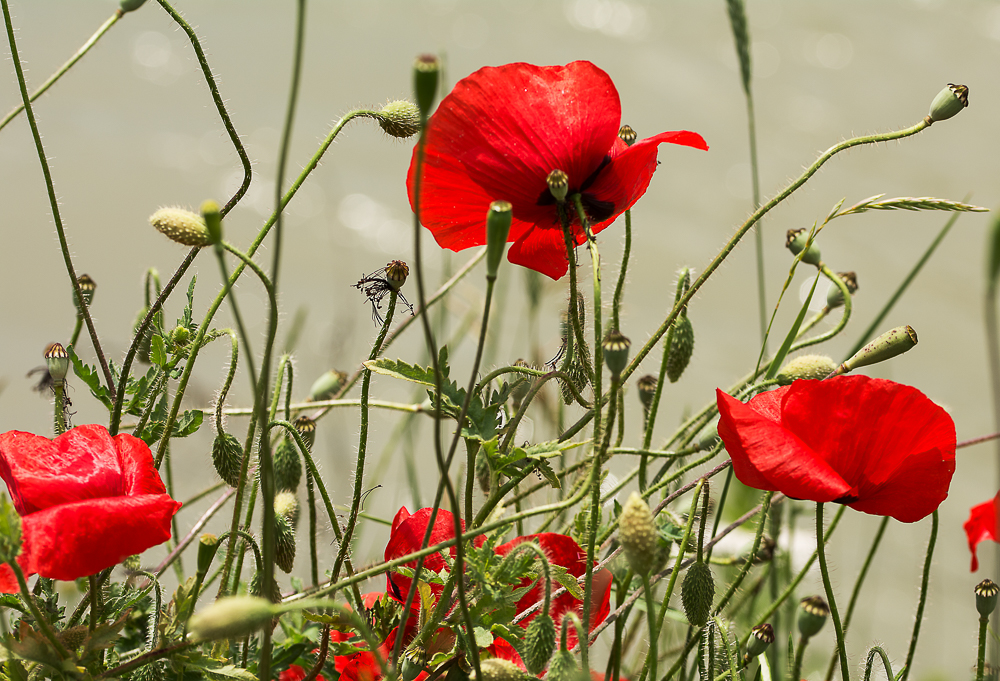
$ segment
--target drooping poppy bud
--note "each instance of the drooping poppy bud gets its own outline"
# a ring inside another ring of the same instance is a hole
[[[618,377],[628,364],[630,340],[622,334],[616,330],[612,330],[605,337],[602,343],[602,348],[606,365],[614,377]]]
[[[491,202],[487,215],[486,233],[487,237],[486,272],[487,281],[496,281],[498,270],[503,254],[512,221],[512,206],[509,202],[500,200]]]
[[[375,117],[380,127],[389,135],[401,139],[406,139],[420,132],[420,111],[416,105],[406,100],[396,100],[385,104]]]
[[[556,652],[551,661],[546,678],[551,681],[581,681],[581,671],[575,657],[567,650],[561,649]]]
[[[414,88],[416,104],[423,119],[429,117],[432,108],[436,99],[441,66],[440,60],[436,55],[424,54],[418,57],[414,65]]]
[[[694,340],[693,325],[686,313],[682,313],[673,323],[670,344],[666,362],[666,374],[671,383],[675,383],[681,376],[688,365],[693,354]]]
[[[146,0],[120,0],[120,8],[122,13],[125,13],[137,10],[140,7],[144,4]]]
[[[628,561],[634,572],[640,575],[648,575],[658,556],[659,546],[657,532],[649,506],[638,493],[633,491],[627,501],[619,518],[619,542]]]
[[[522,650],[522,659],[528,671],[534,675],[540,674],[547,666],[555,648],[556,640],[556,629],[555,624],[550,614],[546,612],[542,612],[532,619],[524,634],[524,642]]]
[[[998,598],[1000,594],[1000,587],[990,579],[985,579],[975,587],[976,603],[977,610],[982,618],[989,618],[996,606]]]
[[[801,600],[797,621],[797,626],[801,635],[805,638],[810,638],[818,633],[824,625],[830,613],[829,607],[824,599],[818,595],[814,595]]]
[[[275,535],[275,564],[283,571],[288,573],[293,569],[296,551],[295,532],[290,519],[276,510],[274,517]]]
[[[819,249],[813,241],[806,250],[806,245],[809,235],[809,231],[803,228],[788,230],[786,234],[786,247],[791,251],[793,255],[798,255],[804,248],[807,252],[802,256],[801,261],[818,267],[822,263],[821,254]]]
[[[51,343],[46,348],[43,355],[49,375],[54,383],[62,383],[65,379],[68,373],[70,362],[68,353],[62,345],[58,343]]]
[[[300,483],[302,474],[302,464],[297,445],[292,438],[286,436],[282,438],[276,447],[273,456],[273,466],[275,487],[276,491],[290,490],[295,491]]]
[[[291,491],[286,490],[276,493],[274,501],[274,507],[275,513],[286,517],[291,523],[293,527],[297,526],[300,514],[300,509],[297,495]]]
[[[482,678],[476,681],[521,681],[525,676],[524,672],[515,664],[511,661],[499,658],[491,658],[480,661],[480,670],[482,674]]]
[[[701,560],[698,560],[689,567],[682,583],[682,605],[689,622],[695,626],[703,626],[707,621],[710,613],[715,591],[714,578],[709,566]]]
[[[968,98],[969,88],[964,85],[957,85],[949,83],[945,88],[940,91],[931,104],[928,116],[931,122],[935,122],[945,120],[954,116],[968,106]]]
[[[211,240],[204,219],[191,211],[175,207],[160,208],[149,217],[150,224],[163,234],[175,242],[192,247],[203,247],[210,244]]]
[[[220,599],[193,615],[189,621],[189,632],[198,640],[211,640],[242,637],[253,632],[268,623],[278,612],[272,603],[265,599],[253,596],[233,596]]]
[[[484,449],[481,448],[476,458],[475,471],[477,482],[483,494],[489,494],[492,483],[492,472],[488,457]]]
[[[312,385],[310,389],[310,401],[320,401],[330,399],[337,394],[347,379],[347,373],[335,370],[330,370],[319,377]]]
[[[823,380],[838,368],[836,364],[829,356],[814,354],[808,354],[796,357],[786,363],[775,377],[779,385],[786,386],[799,379]]]
[[[568,193],[568,175],[562,170],[557,169],[550,172],[546,179],[547,185],[550,192],[557,202],[561,203],[565,200]]]
[[[243,456],[243,447],[233,435],[221,431],[216,437],[213,443],[212,458],[214,467],[222,480],[232,487],[238,486]]]
[[[197,558],[197,573],[202,576],[206,575],[217,552],[217,547],[219,543],[219,539],[216,535],[209,533],[203,533],[199,538]]]
[[[843,293],[839,286],[833,285],[829,290],[827,294],[827,307],[831,309],[837,308],[844,304]],[[854,271],[836,273],[846,286],[850,294],[854,294],[858,289],[857,277]]]

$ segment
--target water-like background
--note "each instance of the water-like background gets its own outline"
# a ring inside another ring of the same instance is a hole
[[[287,174],[293,178],[344,111],[408,96],[412,58],[425,50],[444,54],[450,83],[483,66],[519,61],[553,65],[586,58],[610,73],[620,92],[624,121],[645,136],[672,129],[695,129],[711,144],[709,153],[664,145],[650,191],[634,210],[635,245],[622,321],[625,334],[640,345],[670,307],[677,267],[703,268],[751,210],[745,106],[724,1],[567,0],[563,2],[443,0],[321,0],[309,4],[304,77]],[[949,81],[970,86],[970,109],[908,140],[840,155],[763,222],[769,303],[775,302],[792,260],[783,246],[786,229],[810,226],[843,197],[848,205],[872,195],[937,197],[999,205],[997,68],[1000,45],[1000,5],[985,1],[788,2],[749,0],[762,193],[772,196],[822,151],[847,136],[904,128],[922,119],[933,96]],[[198,206],[206,197],[226,201],[242,174],[185,35],[153,1],[115,25],[95,49],[35,105],[77,271],[89,273],[99,285],[92,309],[107,353],[121,360],[142,298],[141,279],[150,266],[166,280],[187,251],[151,229],[147,217],[161,205]],[[309,312],[296,353],[296,397],[304,396],[313,378],[332,366],[352,371],[366,355],[376,332],[364,300],[350,285],[394,257],[412,261],[412,229],[404,182],[413,143],[389,138],[368,120],[349,124],[287,211],[281,291],[283,338],[299,308]],[[75,315],[33,142],[23,116],[0,133],[0,205],[4,211],[0,252],[0,428],[49,432],[52,407],[25,376],[49,341],[67,341]],[[952,413],[960,441],[992,431],[981,312],[987,215],[964,215],[883,327],[912,324],[921,339],[915,351],[866,373],[915,385]],[[275,163],[290,75],[293,3],[214,0],[177,3],[201,37],[231,115],[254,161],[255,183],[225,223],[227,239],[245,247],[273,208]],[[976,657],[972,586],[996,569],[989,549],[978,574],[970,574],[962,524],[970,507],[997,493],[996,448],[984,445],[960,451],[950,497],[940,509],[941,524],[915,678],[966,676]],[[748,236],[689,307],[698,337],[694,359],[683,379],[664,393],[660,434],[751,368],[759,350],[753,239]],[[856,270],[860,284],[851,326],[826,351],[840,360],[947,219],[944,214],[870,213],[836,220],[820,239],[824,260],[835,270]],[[898,666],[905,658],[930,520],[912,526],[892,522],[848,642],[852,660],[878,640]],[[101,0],[13,0],[18,43],[32,90],[77,49],[118,4]],[[506,265],[486,369],[531,354],[533,340],[524,321],[523,271]],[[358,427],[356,411],[345,410],[321,421],[316,449],[337,503],[349,502]],[[378,465],[397,418],[379,415],[372,434],[369,485],[382,483],[365,507],[383,518],[412,501],[398,450]],[[448,305],[455,377],[465,376],[475,342],[460,330],[476,325],[485,285],[479,269],[457,288]],[[850,510],[833,541],[833,576],[844,603],[878,521]],[[175,446],[177,497],[185,498],[215,479],[206,462],[213,430],[208,423],[196,437]],[[224,376],[228,342],[203,351],[187,402],[207,407]],[[564,283],[547,282],[538,338],[543,356],[556,352]],[[263,342],[263,292],[246,276],[237,289],[258,353]],[[206,253],[197,260],[196,320],[220,285],[215,261]],[[437,282],[472,254],[443,255],[427,238],[428,281]],[[415,444],[425,504],[436,472],[425,425]],[[78,380],[71,381],[76,423],[107,420]],[[600,236],[609,282],[616,276],[623,231],[613,226]],[[372,525],[358,541],[357,563],[380,556],[386,532]],[[809,274],[801,269],[774,327],[783,337]],[[410,386],[375,377],[372,397],[401,401],[415,399]],[[6,46],[0,112],[21,101]],[[413,361],[424,359],[421,335],[410,332],[387,353]],[[230,404],[247,404],[248,382],[241,371]],[[636,443],[640,412],[633,403],[627,442]],[[183,295],[176,295],[166,314],[168,323],[180,316]],[[828,650],[834,635],[829,626],[813,647]],[[801,595],[823,590],[816,575],[808,578]],[[183,533],[198,516],[187,512],[179,520]],[[655,372],[658,353],[654,352],[640,373]],[[215,325],[230,325],[228,308],[222,308]],[[93,362],[90,343],[80,341],[81,355]],[[245,424],[234,417],[229,428],[239,435]]]

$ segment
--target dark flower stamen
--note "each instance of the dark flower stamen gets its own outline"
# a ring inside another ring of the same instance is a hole
[[[353,286],[364,293],[367,299],[372,305],[372,317],[375,324],[380,326],[384,321],[381,311],[381,304],[385,296],[396,290],[398,294],[398,298],[407,308],[411,315],[414,315],[413,307],[398,289],[401,284],[393,285],[389,278],[390,273],[395,274],[393,280],[398,280],[400,263],[403,269],[407,267],[399,261],[392,261],[388,265],[362,277],[362,278]],[[405,280],[405,273],[402,278]]]

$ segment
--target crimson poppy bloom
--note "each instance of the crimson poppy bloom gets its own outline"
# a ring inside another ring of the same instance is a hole
[[[291,664],[287,669],[279,674],[279,681],[302,681],[308,675],[305,669],[299,665]],[[325,677],[319,675],[316,677],[318,681],[325,681]]]
[[[859,375],[836,377],[825,381],[798,380],[788,386],[755,396],[747,405],[717,389],[717,401],[720,413],[719,433],[731,458],[735,476],[750,487],[781,492],[792,498],[842,503],[865,513],[892,517],[902,522],[916,522],[934,511],[946,497],[955,467],[956,434],[952,418],[916,388]]]
[[[537,542],[546,554],[550,564],[564,567],[570,575],[579,578],[586,572],[586,552],[570,537],[554,533],[544,533],[518,537],[496,548],[497,554],[504,556],[522,542],[531,541]],[[429,508],[422,509],[411,515],[406,508],[401,508],[394,519],[384,558],[390,560],[419,550],[431,513]],[[608,570],[602,569],[594,574],[590,624],[591,631],[608,616],[610,609],[610,591],[612,576]],[[551,600],[550,613],[558,628],[563,614],[572,610],[581,616],[582,601],[567,592]],[[454,538],[454,516],[446,510],[439,510],[436,517],[430,545]],[[404,603],[412,579],[391,573],[387,578],[389,596]],[[518,615],[543,599],[543,584],[537,584],[515,604]],[[495,656],[513,661],[524,667],[521,659],[509,644],[498,638],[489,651]],[[425,557],[424,567],[435,572],[447,569],[447,563],[439,553]],[[567,633],[568,642],[571,647],[578,642],[574,626]],[[525,629],[536,614],[531,614],[519,623]],[[484,539],[477,536],[475,546],[482,546]],[[526,577],[518,588],[525,586],[530,582]],[[440,594],[440,586],[432,585],[436,592]],[[415,566],[415,561],[407,565]]]
[[[514,242],[508,251],[508,260],[559,280],[567,271],[568,265],[561,224],[545,178],[554,170],[563,170],[569,177],[569,195],[580,193],[594,233],[601,232],[645,193],[657,164],[657,145],[667,142],[708,150],[702,136],[688,131],[664,132],[629,146],[618,137],[622,110],[618,93],[609,76],[590,62],[578,61],[562,66],[538,66],[522,63],[483,68],[458,82],[430,119],[426,139],[421,187],[420,218],[441,246],[456,251],[486,243],[485,216],[492,200],[507,200],[513,205],[513,219],[507,241]],[[417,153],[415,149],[407,179],[409,199],[413,208]],[[582,244],[586,237],[578,223],[572,228],[576,245]]]
[[[988,539],[995,542],[1000,541],[998,534],[998,517],[1000,517],[1000,492],[993,499],[970,508],[970,516],[963,526],[967,535],[968,545],[972,556],[971,561],[971,572],[978,571],[977,545],[982,541]]]
[[[14,506],[22,518],[23,546],[17,562],[26,573],[61,580],[72,580],[95,573],[167,540],[170,536],[170,521],[181,505],[169,496],[153,464],[152,454],[144,442],[124,433],[113,437],[101,425],[83,425],[72,429],[52,440],[26,432],[10,431],[0,435],[0,475],[7,484]],[[16,592],[20,589],[9,565],[0,566],[0,591]]]

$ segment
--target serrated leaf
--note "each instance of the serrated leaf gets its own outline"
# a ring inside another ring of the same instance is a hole
[[[365,368],[375,373],[432,387],[435,386],[433,368],[425,368],[407,363],[401,360],[395,360],[383,358],[363,362]]]
[[[163,367],[167,364],[168,357],[163,337],[155,333],[151,338],[150,345],[150,360],[152,364]]]
[[[204,412],[197,410],[186,410],[176,420],[173,426],[171,436],[180,438],[188,436],[196,432],[202,424],[204,416]]]
[[[73,366],[74,374],[84,382],[90,390],[92,395],[100,401],[110,410],[113,408],[113,403],[107,390],[101,383],[101,378],[96,368],[85,364],[76,354],[72,346],[67,348]]]
[[[194,294],[197,278],[196,274],[191,280],[187,292],[187,303],[184,309],[182,318],[179,322],[179,325],[189,329],[191,329],[193,320],[192,316],[194,301]]]
[[[567,569],[563,566],[551,564],[552,578],[556,581],[570,593],[575,598],[579,600],[584,600],[584,593],[575,576],[568,573]]]
[[[6,653],[11,653],[20,658],[40,663],[57,669],[61,668],[61,659],[43,633],[33,629],[21,621],[16,637],[8,635],[6,644],[2,646]]]
[[[549,463],[544,460],[534,460],[534,465],[536,472],[547,481],[552,488],[559,489],[561,486],[560,481]]]
[[[84,656],[91,652],[104,649],[112,646],[118,640],[120,632],[125,626],[128,615],[128,613],[124,613],[117,621],[101,624],[97,626],[86,640],[84,652]]]
[[[241,681],[257,681],[257,676],[245,669],[234,665],[227,665],[218,667],[202,667],[202,669],[209,677],[213,677],[225,679],[237,679]]]

